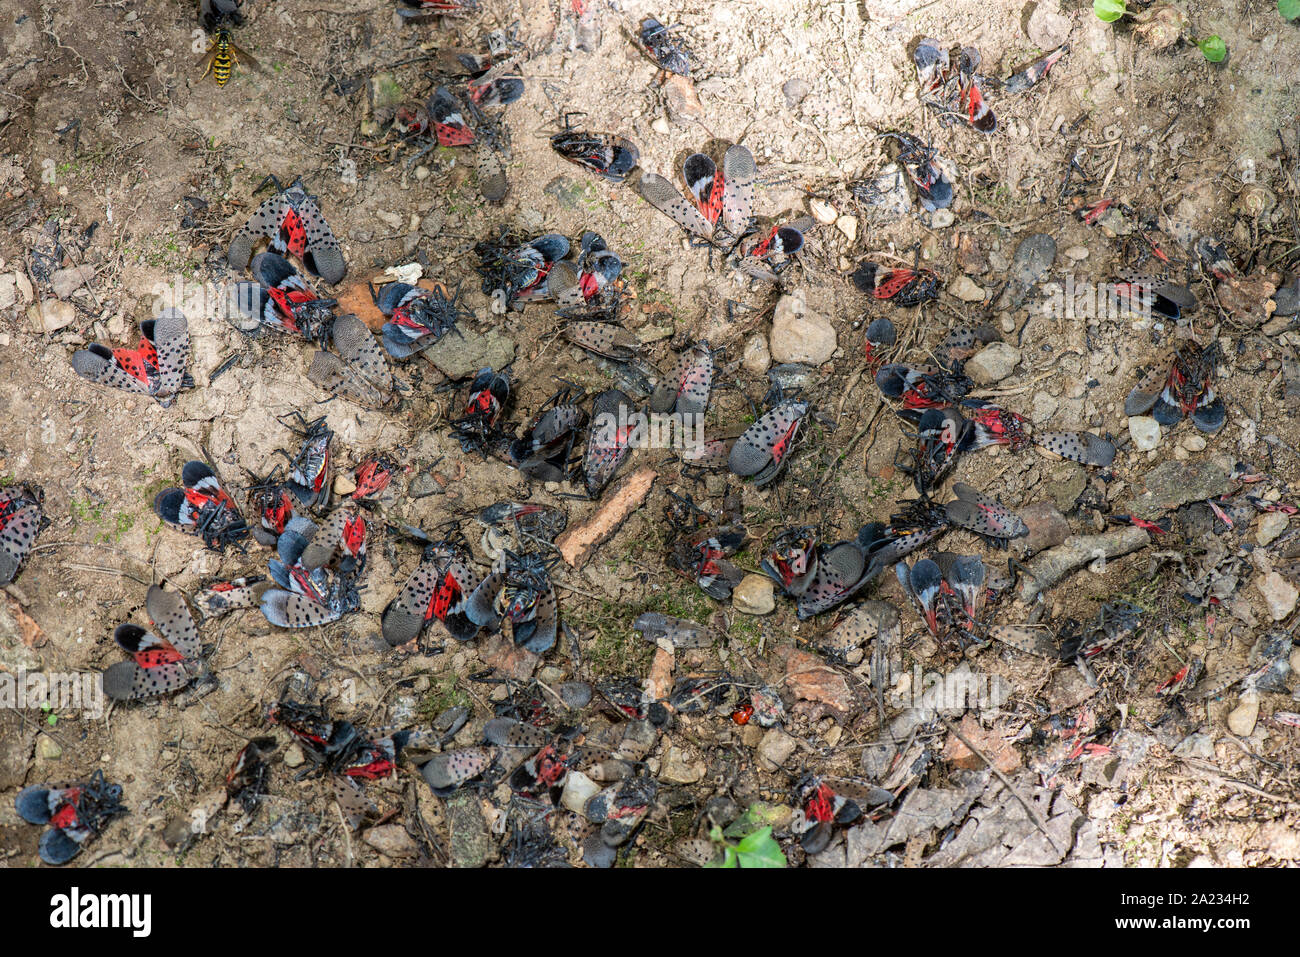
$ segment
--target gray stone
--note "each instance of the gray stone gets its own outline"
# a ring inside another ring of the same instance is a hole
[[[1005,342],[998,341],[989,344],[965,363],[965,373],[978,385],[989,385],[1000,381],[1011,374],[1021,359],[1021,355],[1019,351]]]
[[[1256,588],[1264,599],[1270,616],[1275,621],[1282,621],[1295,609],[1300,591],[1285,578],[1274,570],[1254,580]]]
[[[51,285],[55,296],[60,299],[65,299],[95,276],[94,266],[84,265],[82,266],[56,270],[51,277]]]
[[[76,318],[76,311],[72,304],[55,299],[47,299],[31,307],[28,311],[34,330],[50,334],[58,331],[73,323]]]
[[[1289,523],[1289,516],[1283,512],[1269,512],[1263,514],[1259,521],[1256,532],[1256,542],[1262,546],[1267,546],[1285,531]]]
[[[1062,544],[1070,534],[1070,526],[1058,508],[1052,502],[1035,502],[1016,510],[1029,529],[1029,535],[1013,541],[1013,547],[1022,558],[1027,557],[1047,548]]]
[[[493,847],[493,843],[482,815],[480,799],[476,792],[468,791],[456,793],[446,801],[446,812],[450,835],[451,866],[462,868],[478,868],[486,862]]]
[[[1136,450],[1144,452],[1154,450],[1159,446],[1162,436],[1160,424],[1153,418],[1148,416],[1130,416],[1128,420],[1128,428]]]
[[[799,105],[809,94],[812,88],[809,82],[801,78],[793,78],[783,83],[782,92],[788,108],[793,109]]]
[[[770,339],[770,352],[774,360],[781,363],[799,363],[817,366],[829,360],[837,347],[836,330],[830,322],[819,314],[808,309],[805,299],[801,291],[781,297],[775,308]]]
[[[1226,457],[1214,456],[1203,460],[1185,462],[1163,461],[1145,475],[1135,487],[1135,496],[1123,505],[1122,511],[1131,513],[1147,520],[1156,520],[1166,512],[1184,504],[1221,496],[1232,490],[1233,462]]]
[[[471,376],[480,369],[489,366],[497,370],[513,361],[515,356],[515,343],[495,329],[491,329],[485,334],[478,333],[461,324],[457,328],[460,333],[447,335],[421,352],[422,356],[449,378],[458,380]]]
[[[689,755],[682,748],[670,747],[664,752],[658,777],[661,783],[683,785],[696,783],[705,777],[706,768],[702,760],[689,760]]]
[[[761,376],[766,374],[771,365],[771,356],[766,337],[761,333],[756,333],[747,339],[742,350],[742,365],[748,371],[756,375]]]
[[[397,859],[417,857],[418,853],[417,845],[403,826],[396,824],[390,824],[369,828],[362,837],[365,843],[387,857]]]
[[[733,591],[732,600],[734,609],[743,614],[759,616],[771,613],[775,609],[774,584],[771,578],[765,575],[751,573],[745,576]]]
[[[758,756],[760,764],[768,771],[775,771],[786,763],[794,752],[797,745],[795,739],[778,728],[773,728],[765,733],[758,747]]]
[[[982,302],[986,295],[986,291],[966,275],[961,275],[949,285],[948,290],[952,295],[965,302]]]

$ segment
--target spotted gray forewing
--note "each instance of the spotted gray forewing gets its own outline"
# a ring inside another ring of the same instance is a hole
[[[959,497],[945,506],[945,514],[950,521],[983,537],[991,543],[997,543],[1027,535],[1029,530],[1021,518],[1009,509],[970,486],[963,483],[955,483],[952,490]]]
[[[332,787],[340,810],[352,829],[358,829],[366,819],[378,816],[378,808],[366,795],[360,782],[351,777],[340,774],[331,775]]]
[[[366,408],[381,409],[391,397],[390,393],[382,392],[363,375],[358,368],[353,367],[335,354],[321,350],[315,354],[308,368],[307,375],[312,382],[338,397],[344,398]]]
[[[301,594],[287,590],[275,588],[267,590],[262,597],[261,610],[269,622],[279,627],[290,628],[301,628],[318,626],[337,620],[342,614]]]
[[[1088,432],[1067,431],[1035,433],[1031,438],[1038,445],[1065,458],[1087,465],[1102,467],[1109,467],[1113,462],[1116,452],[1115,446],[1107,440]]]
[[[546,293],[555,300],[558,309],[571,309],[581,306],[585,301],[577,271],[568,262],[557,262],[551,268],[546,279]],[[566,327],[566,336],[569,328]]]
[[[747,229],[753,216],[754,204],[754,184],[757,172],[753,156],[749,149],[740,145],[732,145],[723,156],[724,185],[722,217],[725,225],[733,234],[740,235]]]
[[[272,584],[263,578],[238,578],[231,581],[217,583],[194,594],[194,602],[202,620],[220,617],[233,611],[259,607],[262,595]]]
[[[787,400],[763,415],[737,439],[729,457],[729,467],[737,476],[754,478],[756,487],[761,487],[776,478],[787,459],[801,421],[808,411],[810,403],[800,400]]]
[[[825,611],[846,600],[865,582],[863,575],[866,563],[866,558],[861,548],[855,542],[840,542],[819,554],[816,574],[806,590],[798,599],[798,617],[802,620]]]
[[[706,239],[713,236],[713,227],[704,218],[696,207],[669,181],[660,175],[646,172],[640,178],[637,188],[643,198],[657,209],[661,211],[689,233]]]
[[[355,315],[347,314],[335,318],[332,329],[332,340],[335,348],[346,363],[361,374],[375,388],[381,393],[392,393],[393,380],[384,352],[367,326]]]
[[[1171,362],[1166,360],[1147,373],[1132,389],[1125,400],[1124,411],[1126,416],[1142,415],[1150,411],[1160,397],[1167,384],[1170,372]]]
[[[706,411],[710,394],[714,368],[713,354],[707,342],[702,341],[680,355],[673,371],[661,379],[650,400],[650,409],[655,412],[676,412],[683,415],[699,415]]]
[[[497,755],[495,749],[488,747],[468,747],[447,752],[435,756],[421,768],[421,774],[435,794],[442,796],[449,794],[465,783],[481,775],[492,763]]]
[[[0,489],[0,584],[7,584],[15,577],[40,528],[42,514],[39,502],[23,485],[15,485]]]
[[[590,431],[584,458],[584,474],[588,493],[594,497],[608,484],[621,464],[630,452],[630,426],[620,423],[620,419],[625,421],[635,410],[625,394],[619,390],[615,389],[600,393],[593,405]]]
[[[640,347],[640,342],[638,338],[617,324],[605,322],[575,321],[567,324],[563,331],[567,339],[584,349],[620,362],[630,360]]]

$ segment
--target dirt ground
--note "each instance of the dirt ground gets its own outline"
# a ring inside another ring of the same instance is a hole
[[[989,321],[1019,353],[1011,374],[976,390],[1046,429],[1091,429],[1121,446],[1112,469],[1088,469],[1035,450],[968,453],[952,474],[1016,508],[1052,501],[1077,535],[1098,533],[1160,463],[1226,462],[1266,476],[1250,494],[1298,505],[1297,406],[1284,395],[1300,333],[1264,312],[1267,293],[1239,308],[1195,274],[1200,306],[1179,324],[1048,318],[1035,309],[1041,290],[1016,309],[998,305],[1015,244],[1034,231],[1053,235],[1059,251],[1047,282],[1103,282],[1124,266],[1157,267],[1143,233],[1166,251],[1183,281],[1199,234],[1225,239],[1242,277],[1294,278],[1300,239],[1296,64],[1300,35],[1267,0],[1196,5],[1191,31],[1223,36],[1230,56],[1212,65],[1187,41],[1162,52],[1077,5],[946,2],[594,2],[600,40],[584,50],[570,3],[487,0],[466,16],[401,21],[391,0],[247,0],[235,38],[264,68],[240,66],[224,88],[198,73],[205,45],[190,2],[7,0],[0,29],[0,479],[40,485],[49,523],[0,606],[0,670],[97,672],[122,659],[112,629],[142,616],[149,582],[185,589],[266,569],[267,549],[213,551],[161,523],[150,506],[188,459],[208,459],[237,491],[296,441],[280,418],[325,415],[335,434],[336,474],[380,451],[404,466],[372,527],[461,525],[478,553],[477,509],[508,497],[558,505],[576,526],[598,505],[461,450],[444,423],[458,391],[422,356],[396,365],[401,404],[382,412],[327,398],[305,375],[313,350],[286,336],[246,337],[219,314],[207,292],[234,277],[224,257],[231,236],[268,192],[253,193],[267,174],[306,182],[344,248],[349,275],[331,294],[356,294],[387,267],[420,262],[424,277],[464,288],[471,332],[494,332],[513,351],[518,423],[566,382],[596,393],[617,380],[562,337],[551,304],[495,315],[472,269],[472,246],[505,224],[523,233],[597,231],[622,258],[644,360],[661,370],[700,337],[722,351],[709,426],[743,425],[770,387],[745,345],[769,331],[778,299],[793,292],[835,328],[836,351],[803,385],[817,415],[780,481],[761,491],[722,471],[693,480],[668,453],[639,451],[621,475],[648,463],[660,474],[648,499],[582,569],[556,568],[561,618],[574,632],[537,662],[487,638],[459,645],[433,624],[416,645],[391,650],[379,635],[380,614],[419,560],[419,548],[390,531],[371,540],[360,612],[319,629],[278,630],[253,609],[200,625],[220,686],[207,696],[113,706],[103,715],[0,712],[0,862],[34,867],[40,830],[18,819],[11,798],[24,786],[106,773],[130,809],[83,851],[79,865],[428,866],[523,863],[517,838],[529,812],[503,781],[437,798],[411,768],[369,787],[386,817],[360,833],[345,827],[326,780],[297,776],[286,740],[272,763],[267,798],[249,818],[229,808],[194,835],[194,810],[214,807],[230,762],[293,675],[357,725],[419,727],[458,704],[472,713],[452,746],[476,744],[508,687],[470,678],[493,668],[547,684],[649,677],[656,650],[630,627],[647,609],[696,620],[715,630],[711,648],[676,652],[675,676],[723,672],[782,691],[783,727],[736,724],[728,706],[676,718],[641,755],[659,790],[645,824],[619,852],[620,866],[681,866],[681,843],[763,801],[791,865],[939,866],[996,863],[1277,866],[1300,863],[1299,729],[1273,716],[1297,711],[1295,673],[1258,695],[1258,719],[1244,721],[1241,684],[1205,697],[1195,693],[1257,662],[1261,637],[1295,627],[1294,605],[1275,621],[1258,586],[1269,572],[1300,582],[1300,539],[1292,529],[1259,546],[1256,515],[1196,534],[1188,517],[1146,548],[1071,575],[1033,606],[1004,599],[997,623],[1042,622],[1052,637],[1118,599],[1144,608],[1142,631],[1083,670],[994,640],[966,650],[931,637],[889,573],[862,595],[899,608],[906,675],[968,667],[1004,682],[996,701],[911,722],[897,705],[882,716],[868,665],[828,657],[818,689],[798,680],[844,611],[799,622],[789,599],[757,618],[710,599],[668,566],[670,491],[716,513],[735,494],[751,541],[736,563],[756,572],[764,545],[785,525],[818,524],[825,542],[849,537],[915,494],[894,460],[911,442],[878,391],[862,355],[865,324],[884,314],[899,327],[898,355],[919,362],[955,324]],[[822,213],[798,261],[772,286],[739,277],[635,194],[563,160],[548,143],[569,110],[581,126],[630,138],[644,168],[672,177],[683,157],[713,141],[744,142],[758,161],[757,212],[772,217]],[[427,97],[439,48],[485,49],[490,32],[504,31],[526,89],[503,113],[508,198],[484,202],[469,151],[386,144],[374,134],[373,80],[386,75],[412,100]],[[1220,341],[1227,426],[1205,440],[1185,421],[1144,454],[1130,442],[1123,400],[1158,351],[1188,333]],[[67,358],[90,341],[123,345],[167,297],[179,298],[189,320],[195,385],[170,408],[79,380]],[[909,50],[920,36],[980,48],[983,74],[1001,78],[1063,41],[1071,51],[1027,94],[989,94],[1001,125],[993,136],[941,122],[920,101]],[[934,144],[953,167],[956,197],[946,226],[913,206],[893,217],[852,194],[890,162],[886,130],[906,130]],[[795,785],[808,773],[867,782],[895,796],[809,855],[791,830]],[[700,112],[667,108],[663,78],[631,37],[645,15],[679,26],[693,53]],[[846,278],[861,258],[910,266],[916,256],[944,279],[940,299],[912,310],[870,300]],[[76,316],[47,332],[36,301],[58,297],[32,276],[29,253],[56,220],[65,268],[93,266],[93,279],[63,296]],[[1188,571],[1219,544],[1239,579],[1214,615],[1183,600]],[[1206,663],[1200,686],[1174,699],[1154,692],[1188,658]],[[1005,566],[1005,555],[956,530],[940,546]],[[1073,211],[1106,196],[1134,212],[1090,226]],[[611,716],[594,707],[572,717],[594,740],[612,734]],[[562,808],[545,819],[556,833],[583,828]],[[1032,803],[1039,830],[1005,791],[1007,781]],[[978,286],[972,302],[954,295],[961,276]],[[584,855],[560,837],[559,861]]]

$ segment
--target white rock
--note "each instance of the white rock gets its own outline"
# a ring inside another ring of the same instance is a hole
[[[986,295],[985,290],[966,275],[961,275],[949,285],[948,292],[965,302],[982,302]]]
[[[17,301],[18,296],[17,285],[17,276],[13,274],[0,275],[0,309],[7,309],[13,306]]]
[[[49,299],[29,308],[28,313],[36,330],[48,334],[56,332],[74,322],[76,317],[76,311],[72,304],[54,299]]]
[[[765,733],[758,747],[759,762],[766,770],[775,771],[787,761],[793,753],[797,745],[795,739],[778,728],[773,728]]]
[[[600,791],[600,786],[594,782],[580,771],[572,770],[567,774],[561,797],[561,804],[567,809],[581,816],[585,816],[585,807],[590,798]]]
[[[851,243],[855,241],[858,233],[858,221],[856,217],[848,214],[843,214],[835,222],[835,226],[846,238]]]
[[[94,277],[94,266],[84,265],[77,267],[60,269],[54,272],[51,278],[51,285],[55,296],[60,299],[65,299],[87,282]]]
[[[342,496],[349,495],[356,490],[357,486],[351,475],[344,473],[340,473],[335,477],[332,487],[335,494]]]
[[[1161,442],[1162,434],[1160,425],[1154,418],[1147,416],[1133,416],[1128,418],[1128,429],[1136,449],[1144,452],[1156,449]]]
[[[965,363],[964,371],[966,375],[979,385],[988,385],[998,382],[1010,375],[1021,358],[1021,353],[1009,344],[998,341],[989,344]]]
[[[937,229],[947,228],[955,223],[955,215],[951,210],[946,208],[934,211],[931,215],[930,224],[932,228]]]
[[[1237,707],[1228,715],[1227,722],[1229,729],[1236,735],[1240,737],[1248,737],[1253,731],[1257,722],[1259,713],[1259,697],[1258,692],[1252,690],[1243,694]]]
[[[742,366],[748,371],[756,375],[761,376],[766,374],[771,365],[771,357],[766,336],[761,333],[757,333],[747,338],[742,351]]]
[[[1295,609],[1300,593],[1288,580],[1274,570],[1255,580],[1256,587],[1265,601],[1270,617],[1275,621],[1283,620]]]
[[[1065,256],[1070,259],[1076,261],[1081,261],[1089,257],[1089,251],[1086,247],[1080,246],[1073,246],[1068,248],[1064,252]]]
[[[834,206],[830,203],[824,200],[812,197],[809,201],[809,210],[817,221],[823,225],[829,225],[837,220],[838,213]]]
[[[1267,512],[1262,515],[1259,521],[1256,533],[1256,541],[1261,546],[1267,546],[1285,531],[1289,523],[1289,516],[1282,512]]]
[[[1199,452],[1204,450],[1207,446],[1207,442],[1205,438],[1198,434],[1189,434],[1180,441],[1183,448],[1190,452]]]
[[[733,591],[732,604],[736,611],[744,614],[759,616],[771,613],[775,609],[774,584],[771,578],[765,575],[751,573],[745,576]]]
[[[657,133],[663,135],[667,135],[672,131],[669,123],[665,117],[659,115],[651,124],[652,129]]]
[[[770,341],[770,352],[774,361],[819,365],[829,360],[837,347],[836,331],[833,325],[819,314],[808,310],[802,290],[782,297],[775,306]]]

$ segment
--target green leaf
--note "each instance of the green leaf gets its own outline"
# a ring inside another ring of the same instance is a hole
[[[1278,0],[1277,6],[1280,14],[1288,21],[1292,21],[1300,17],[1300,0]]]
[[[1126,12],[1125,0],[1093,0],[1093,9],[1097,17],[1104,22],[1113,22],[1119,20]]]
[[[1197,45],[1207,60],[1211,62],[1219,62],[1225,59],[1227,52],[1226,44],[1217,34],[1197,40]]]
[[[771,837],[771,827],[764,827],[745,838],[737,845],[740,867],[745,868],[782,868],[788,865],[778,843]]]

